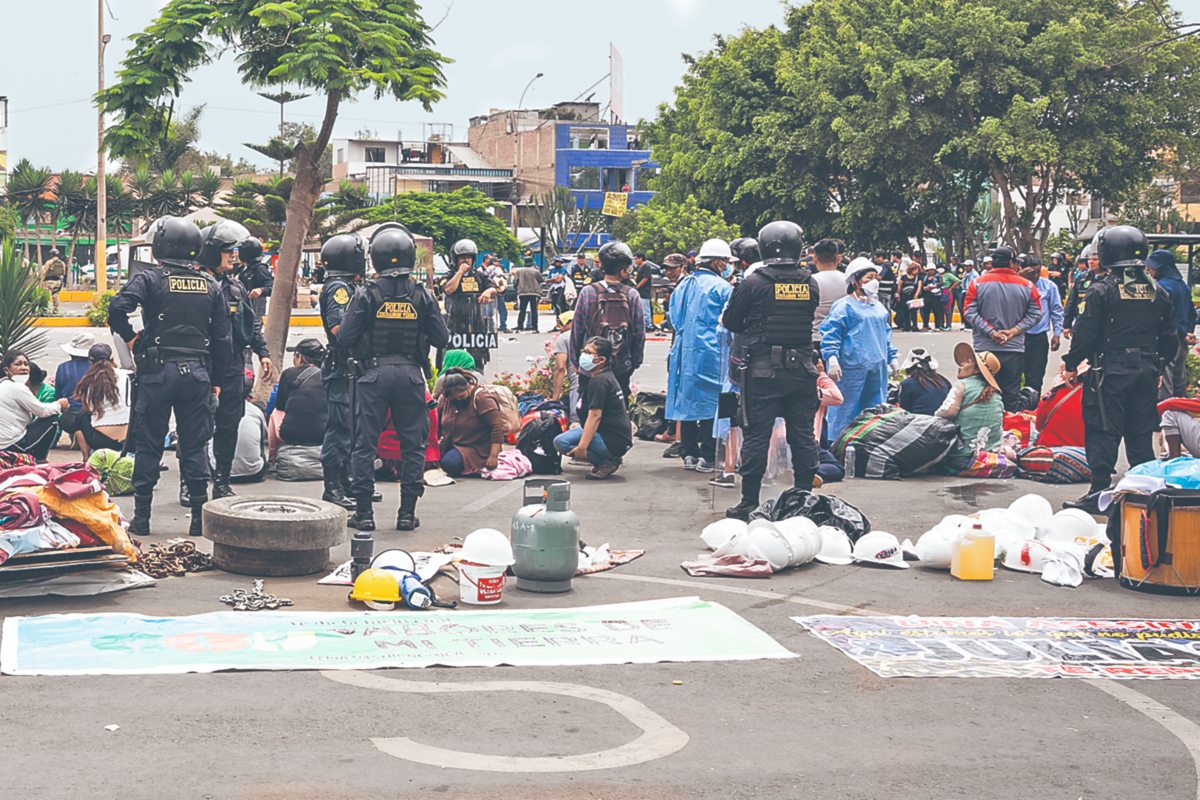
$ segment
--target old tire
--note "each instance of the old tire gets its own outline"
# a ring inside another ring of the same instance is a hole
[[[328,562],[329,548],[346,540],[346,511],[336,505],[318,500],[288,496],[252,498],[234,496],[208,502],[202,509],[204,536],[214,543],[213,556],[215,565],[224,570],[241,574],[269,576],[305,575],[320,571]]]

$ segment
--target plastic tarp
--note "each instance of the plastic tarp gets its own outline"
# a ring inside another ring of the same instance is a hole
[[[320,459],[321,446],[283,445],[278,452],[276,462],[276,478],[281,481],[310,481],[323,480],[323,471]]]
[[[953,447],[959,436],[958,427],[949,421],[938,417],[912,414],[894,406],[881,405],[866,410],[845,429],[834,445],[834,452],[838,459],[844,462],[846,447],[852,445],[855,449],[855,472],[857,477],[881,479],[895,479],[924,472],[941,461]]]
[[[767,501],[751,514],[751,520],[760,519],[775,521],[801,516],[808,518],[818,526],[827,525],[835,527],[845,532],[853,542],[871,530],[871,522],[861,511],[852,505],[834,496],[816,494],[810,491],[794,488],[790,488],[783,491],[777,498]]]

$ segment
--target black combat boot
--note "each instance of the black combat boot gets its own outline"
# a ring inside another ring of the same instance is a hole
[[[761,478],[754,479],[743,476],[742,481],[742,499],[737,505],[726,510],[725,514],[726,518],[738,519],[744,521],[749,521],[750,514],[759,507],[759,497],[761,486]]]
[[[348,508],[353,508],[354,498],[356,496],[353,491],[349,463],[342,467],[340,476],[343,495],[352,503]],[[377,503],[382,502],[383,496],[378,492],[372,493],[372,502]]]
[[[355,501],[346,495],[341,484],[339,475],[331,469],[323,469],[324,489],[321,500],[332,503],[348,510],[353,510],[356,506]]]
[[[231,487],[230,482],[230,476],[228,471],[221,471],[214,477],[213,484],[212,499],[219,499],[236,495]]]
[[[402,493],[401,498],[400,506],[397,518],[396,529],[400,531],[412,531],[419,527],[420,521],[415,514],[415,510],[418,499],[416,495]]]
[[[202,509],[208,499],[206,482],[197,482],[188,487],[192,499],[189,535],[198,537],[203,535]]]
[[[355,499],[356,503],[356,510],[354,516],[349,518],[347,522],[348,526],[357,530],[366,532],[376,530],[373,512],[372,497],[370,493],[357,495]]]
[[[150,523],[152,499],[152,495],[135,495],[134,501],[135,505],[134,516],[130,523],[129,532],[134,535],[144,536],[151,534]]]
[[[191,508],[191,500],[187,484],[181,478],[180,482],[179,497],[180,505],[185,508]]]

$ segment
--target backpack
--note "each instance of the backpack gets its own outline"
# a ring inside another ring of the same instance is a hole
[[[506,422],[506,433],[511,434],[519,433],[521,429],[517,397],[508,387],[496,384],[480,387],[481,391],[485,392],[496,401]]]
[[[537,412],[537,416],[528,421],[523,428],[517,440],[516,447],[530,462],[534,474],[554,475],[562,473],[561,457],[554,445],[555,438],[563,432],[562,419],[551,412]]]
[[[626,368],[631,365],[630,346],[629,340],[632,327],[632,317],[627,296],[623,290],[609,291],[602,286],[597,292],[597,334],[611,343],[613,350],[612,367]]]
[[[668,425],[665,416],[666,397],[664,393],[641,391],[634,395],[630,407],[630,416],[637,438],[646,441],[651,441],[658,435],[666,432]]]

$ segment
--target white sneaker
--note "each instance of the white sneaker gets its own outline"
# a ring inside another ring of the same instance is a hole
[[[684,470],[696,471],[701,460],[691,456],[685,456],[682,460]]]
[[[709,483],[720,488],[736,488],[735,475],[732,473],[720,473],[709,480]]]
[[[701,457],[697,462],[695,469],[697,472],[706,473],[712,473],[716,471],[713,463]]]

